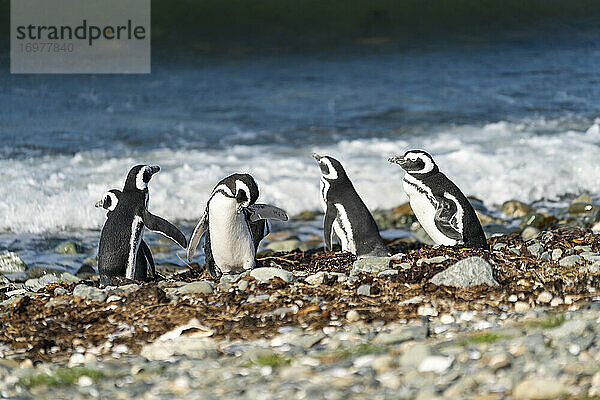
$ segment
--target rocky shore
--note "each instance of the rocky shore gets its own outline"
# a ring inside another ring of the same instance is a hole
[[[509,201],[494,211],[479,205],[478,213],[490,237],[488,250],[430,247],[406,205],[375,215],[385,229],[402,229],[413,233],[388,242],[394,256],[356,260],[350,253],[325,253],[312,241],[284,235],[275,236],[259,256],[257,270],[212,281],[199,265],[160,267],[165,279],[153,283],[125,282],[101,289],[90,261],[76,275],[57,270],[33,274],[13,252],[0,255],[0,271],[4,274],[0,292],[0,396],[7,398],[299,398],[369,398],[588,399],[600,397],[600,238],[596,233],[599,207],[582,195],[561,210]]]

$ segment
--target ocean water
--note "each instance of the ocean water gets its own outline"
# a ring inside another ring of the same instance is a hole
[[[51,250],[59,240],[73,238],[89,246],[86,256],[93,255],[106,213],[93,206],[107,189],[121,188],[130,166],[141,163],[161,165],[161,171],[150,183],[150,211],[180,224],[188,234],[202,213],[210,191],[221,178],[233,172],[250,172],[260,185],[260,201],[278,205],[292,214],[318,208],[319,169],[310,155],[314,151],[340,159],[367,205],[372,209],[392,207],[406,201],[401,185],[402,173],[398,166],[387,163],[386,158],[419,147],[433,154],[440,167],[467,194],[476,196],[490,207],[509,199],[558,201],[563,195],[585,192],[600,196],[600,46],[588,44],[525,45],[517,43],[492,46],[434,47],[369,53],[337,52],[322,54],[224,58],[204,56],[154,59],[151,75],[10,75],[4,70],[0,75],[0,249],[18,250],[27,262],[56,263],[74,269],[82,256],[57,260]]]

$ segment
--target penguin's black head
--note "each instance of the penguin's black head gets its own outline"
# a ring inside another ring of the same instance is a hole
[[[143,191],[147,190],[148,184],[150,180],[154,174],[160,171],[160,166],[136,165],[129,172],[124,186],[124,190],[134,190]]]
[[[102,199],[98,201],[95,205],[95,207],[101,207],[109,211],[113,211],[116,207],[118,203],[121,194],[121,190],[113,189],[105,193]]]
[[[229,198],[235,199],[238,205],[238,211],[255,203],[259,195],[258,185],[252,176],[248,174],[242,174],[236,173],[225,178],[219,182],[213,191],[213,195],[219,193]]]
[[[437,173],[439,170],[431,155],[422,150],[411,150],[406,152],[403,156],[392,157],[387,160],[390,162],[400,165],[405,171],[411,175],[420,175],[422,176],[430,174]]]
[[[340,181],[347,178],[346,172],[343,167],[339,161],[329,156],[321,156],[313,152],[313,157],[317,161],[322,173],[322,177],[328,181],[334,181],[338,180]]]

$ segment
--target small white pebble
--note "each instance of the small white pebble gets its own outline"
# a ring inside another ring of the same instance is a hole
[[[120,344],[116,346],[112,349],[113,353],[122,354],[127,353],[129,350],[128,346],[124,344]]]
[[[515,311],[518,312],[525,312],[529,310],[530,309],[530,305],[529,304],[525,302],[520,301],[515,303]]]
[[[452,315],[445,313],[440,316],[440,322],[443,324],[451,324],[454,322],[454,318]]]
[[[80,377],[79,378],[77,382],[78,386],[87,387],[93,385],[93,381],[91,377],[84,375]]]
[[[541,293],[540,293],[537,298],[536,301],[539,303],[545,304],[549,303],[552,299],[553,298],[552,294],[546,291],[545,291]]]
[[[516,294],[512,294],[508,297],[508,301],[514,303],[518,301],[518,296]]]
[[[346,317],[347,321],[350,322],[356,322],[360,320],[361,318],[359,312],[355,310],[351,310],[347,312]]]
[[[564,304],[564,300],[560,297],[555,297],[551,300],[550,304],[552,307],[556,307],[560,305]]]

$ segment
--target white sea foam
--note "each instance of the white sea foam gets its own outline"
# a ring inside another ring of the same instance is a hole
[[[138,163],[159,164],[162,170],[150,182],[150,211],[171,220],[196,220],[201,216],[209,193],[220,179],[233,172],[249,172],[257,179],[261,192],[260,201],[274,204],[284,208],[291,214],[307,209],[319,209],[318,199],[319,171],[310,154],[314,151],[336,157],[342,162],[366,204],[371,208],[389,208],[406,201],[401,185],[402,172],[398,166],[389,164],[386,159],[412,148],[423,148],[433,154],[439,166],[466,194],[475,195],[491,206],[513,198],[528,201],[584,191],[600,195],[600,128],[598,122],[585,131],[565,131],[552,134],[538,134],[531,129],[532,125],[501,122],[479,127],[459,127],[442,129],[428,136],[394,139],[343,140],[328,147],[299,149],[270,146],[234,146],[226,150],[205,151],[160,149],[116,158],[99,151],[85,152],[70,156],[48,156],[22,160],[8,159],[0,160],[0,168],[3,172],[0,188],[0,231],[40,233],[100,228],[105,220],[105,211],[93,207],[107,189],[121,188],[129,168]]]

